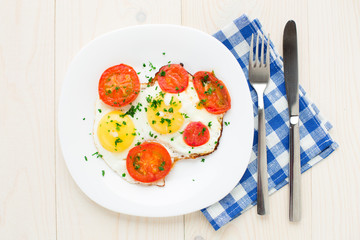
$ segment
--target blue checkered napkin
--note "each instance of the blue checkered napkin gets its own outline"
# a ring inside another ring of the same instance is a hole
[[[270,72],[271,78],[264,97],[266,126],[269,193],[272,194],[288,183],[289,143],[289,116],[284,79],[282,58],[275,49],[273,44],[270,43],[271,59]],[[317,108],[306,95],[305,91],[300,86],[300,132],[301,158],[302,172],[304,172],[329,155],[338,147],[337,143],[333,141],[328,132],[333,126],[321,116]],[[224,225],[231,221],[256,204],[257,198],[257,163],[256,159],[257,153],[257,124],[256,124],[254,136],[253,149],[248,167],[238,185],[224,198],[218,202],[202,210],[203,213],[216,231]],[[233,53],[243,70],[248,80],[249,49],[252,34],[263,33],[262,26],[258,20],[250,21],[246,15],[243,15],[222,30],[213,35],[220,41]],[[253,105],[255,121],[257,123],[257,95],[253,88],[249,84]]]

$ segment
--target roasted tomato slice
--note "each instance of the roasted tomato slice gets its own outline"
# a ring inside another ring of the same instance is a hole
[[[121,107],[126,105],[130,103],[136,99],[139,93],[140,89],[140,82],[137,74],[133,68],[129,66],[124,64],[120,64],[109,68],[105,70],[100,79],[98,88],[99,94],[101,100],[108,105],[117,107]]]
[[[187,88],[189,81],[189,75],[187,71],[179,64],[173,64],[169,65],[166,65],[162,67],[156,75],[156,79],[157,79],[161,89],[165,92],[170,93],[178,93],[182,92]]]
[[[202,71],[198,71],[194,76],[193,82],[197,93],[200,100],[199,105],[203,105],[208,112],[214,114],[219,114],[223,113],[227,111],[231,108],[231,99],[228,91],[226,87],[223,82],[215,77],[214,73],[210,72]]]
[[[201,122],[192,122],[187,125],[187,126],[184,131],[183,136],[184,142],[188,145],[192,147],[195,147],[200,146],[208,142],[210,138],[210,134],[208,129],[206,125],[205,125]]]
[[[145,142],[137,146],[136,146],[129,151],[126,162],[127,171],[129,172],[130,176],[136,180],[141,182],[148,183],[156,181],[163,178],[170,172],[172,165],[171,157],[165,147],[158,143],[152,142]]]

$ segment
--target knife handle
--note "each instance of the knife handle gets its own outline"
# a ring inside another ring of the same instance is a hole
[[[300,221],[301,217],[301,173],[300,150],[300,139],[299,132],[298,117],[290,117],[293,118],[298,118],[294,120],[290,119],[290,154],[289,171],[290,193],[289,216],[289,220],[293,222]]]
[[[257,213],[260,215],[264,215],[269,214],[269,210],[268,189],[268,179],[267,164],[266,141],[265,121],[264,110],[263,108],[259,108],[258,111],[258,156],[257,161],[258,171],[257,194]]]

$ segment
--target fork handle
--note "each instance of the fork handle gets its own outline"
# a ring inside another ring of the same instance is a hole
[[[258,111],[258,156],[257,161],[258,171],[257,194],[257,213],[260,215],[264,215],[269,214],[268,186],[267,158],[266,147],[266,138],[265,123],[264,108],[259,108]]]

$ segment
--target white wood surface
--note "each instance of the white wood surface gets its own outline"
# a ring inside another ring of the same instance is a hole
[[[360,1],[320,0],[315,1],[275,0],[271,1],[225,0],[127,0],[110,1],[60,0],[4,1],[0,2],[0,150],[2,154],[0,173],[0,239],[132,239],[212,239],[360,239],[360,173],[360,129],[357,124],[360,120],[360,59]],[[283,28],[287,20],[294,19],[298,25],[300,73],[301,83],[322,112],[333,124],[332,136],[340,144],[340,148],[328,158],[303,175],[302,180],[303,217],[301,223],[289,223],[288,218],[288,186],[270,197],[271,214],[265,218],[257,216],[255,207],[216,232],[212,228],[203,215],[199,212],[171,218],[143,218],[114,213],[100,207],[87,198],[76,185],[67,171],[58,141],[56,129],[57,106],[63,79],[70,61],[85,44],[101,34],[122,27],[139,24],[154,23],[180,24],[197,28],[210,34],[218,30],[243,13],[259,19],[281,54]]]

